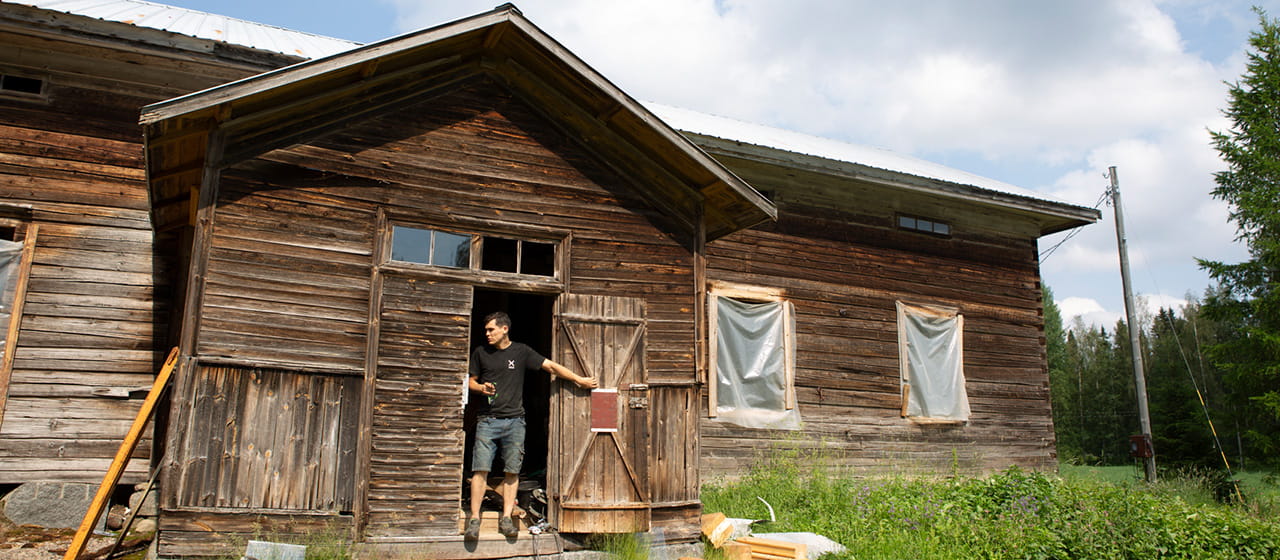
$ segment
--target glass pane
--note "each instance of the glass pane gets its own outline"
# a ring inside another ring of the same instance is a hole
[[[484,270],[516,273],[518,268],[516,259],[518,242],[516,240],[492,237],[485,237],[482,252],[482,259],[481,268]]]
[[[470,246],[471,236],[445,232],[435,231],[435,246],[431,264],[448,267],[461,268],[470,268]]]
[[[392,251],[391,260],[398,261],[430,264],[430,237],[432,232],[429,230],[395,226],[392,233]]]
[[[899,227],[903,228],[912,229],[916,229],[916,221],[914,218],[906,216],[898,216],[898,223]]]
[[[950,231],[949,225],[944,223],[935,223],[933,228],[933,232],[944,235],[949,235]]]
[[[520,272],[524,274],[542,276],[554,276],[555,270],[555,244],[524,241],[522,246]]]

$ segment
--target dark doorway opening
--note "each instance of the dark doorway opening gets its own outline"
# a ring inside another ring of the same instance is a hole
[[[474,289],[469,349],[485,344],[484,317],[492,312],[504,311],[512,318],[510,337],[512,341],[525,343],[544,357],[551,359],[554,336],[553,324],[554,295],[537,294],[478,288]],[[530,372],[525,380],[523,402],[526,414],[526,435],[525,454],[521,472],[519,507],[529,511],[534,490],[546,488],[546,474],[549,430],[550,374],[541,372]],[[469,507],[469,483],[472,471],[471,461],[476,419],[475,401],[483,396],[471,392],[465,412],[465,474],[462,484],[464,505]],[[490,472],[491,479],[500,478],[503,471],[500,452]],[[529,513],[538,514],[536,506]]]

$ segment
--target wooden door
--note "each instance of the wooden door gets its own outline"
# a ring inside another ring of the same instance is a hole
[[[557,382],[552,392],[548,481],[551,523],[564,533],[614,533],[646,531],[650,528],[650,496],[648,483],[649,427],[649,404],[644,361],[646,328],[643,299],[565,294],[556,301],[557,332],[555,360],[571,370],[597,378],[600,387],[592,392],[562,380]]]
[[[472,287],[386,274],[383,278],[380,302],[376,371],[374,376],[368,468],[367,515],[364,534],[370,538],[457,535],[460,504],[464,441],[462,399],[467,370]]]

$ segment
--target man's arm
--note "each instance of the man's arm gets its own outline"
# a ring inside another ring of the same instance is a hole
[[[555,376],[572,381],[580,387],[587,389],[593,389],[599,386],[595,378],[581,376],[573,372],[561,365],[551,360],[545,359],[541,368]]]
[[[468,386],[471,391],[481,393],[487,395],[492,395],[496,393],[496,388],[493,383],[489,383],[479,384],[477,376],[468,376]]]

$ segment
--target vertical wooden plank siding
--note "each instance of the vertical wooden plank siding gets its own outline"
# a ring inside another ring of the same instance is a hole
[[[342,488],[353,484],[352,479],[341,479],[339,472],[350,472],[355,458],[355,425],[342,416],[356,411],[346,402],[359,399],[359,378],[339,376],[303,375],[283,371],[201,366],[195,374],[195,405],[186,425],[181,428],[183,453],[188,459],[178,465],[178,507],[208,507],[329,512],[351,511],[350,491]]]
[[[367,517],[365,535],[372,539],[383,537],[456,535],[460,508],[464,440],[462,407],[463,385],[467,370],[472,287],[434,282],[398,275],[384,274],[377,370],[375,381]]]
[[[557,361],[573,370],[596,378],[600,388],[617,391],[616,431],[593,431],[592,393],[563,382],[557,383],[551,414],[551,452],[553,459],[549,469],[548,491],[553,501],[551,522],[565,533],[625,533],[650,529],[650,480],[649,473],[651,400],[644,366],[646,325],[643,299],[565,294],[557,300]]]

